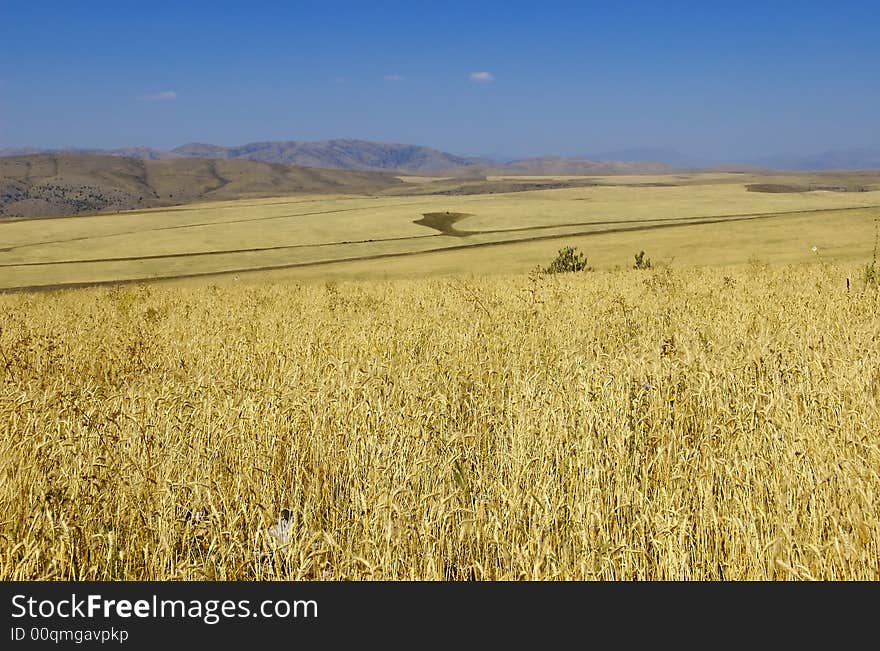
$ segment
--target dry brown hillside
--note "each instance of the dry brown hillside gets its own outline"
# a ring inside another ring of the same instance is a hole
[[[0,218],[31,217],[78,214],[170,205],[196,201],[233,199],[245,196],[267,196],[294,193],[367,193],[403,184],[390,173],[316,169],[246,160],[213,160],[192,158],[167,160],[140,160],[115,156],[72,154],[42,154],[0,158]]]

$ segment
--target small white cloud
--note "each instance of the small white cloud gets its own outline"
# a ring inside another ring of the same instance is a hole
[[[175,100],[177,97],[177,92],[170,90],[153,93],[140,96],[137,98],[142,101],[166,101]]]
[[[469,78],[471,82],[476,83],[485,84],[493,82],[496,78],[489,72],[482,71],[478,72],[474,72],[470,74]]]
[[[389,74],[384,76],[384,80],[387,81],[393,82],[397,81],[401,81],[404,79],[402,75],[396,74]]]

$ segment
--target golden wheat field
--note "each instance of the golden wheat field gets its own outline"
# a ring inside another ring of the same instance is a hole
[[[815,264],[771,267],[756,263],[735,268],[630,270],[356,283],[244,286],[131,286],[0,296],[0,580],[376,579],[880,579],[880,297],[861,283],[856,265]]]

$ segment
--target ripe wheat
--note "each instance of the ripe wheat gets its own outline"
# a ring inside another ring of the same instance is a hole
[[[359,284],[202,288],[146,286],[0,296],[0,580],[330,579],[880,579],[880,302],[877,291],[843,285],[856,271],[823,265],[773,268],[757,266],[735,269],[595,273]]]

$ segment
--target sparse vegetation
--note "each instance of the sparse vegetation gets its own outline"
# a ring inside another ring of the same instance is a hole
[[[547,274],[566,273],[586,271],[590,269],[587,263],[587,257],[575,247],[568,246],[560,249],[556,257],[543,271]]]
[[[139,286],[0,296],[0,579],[231,579],[880,579],[880,366],[878,293],[841,293],[840,278],[858,267],[806,266],[668,270],[635,283],[629,271],[468,279],[463,283],[437,279],[388,283],[175,287]]]
[[[653,265],[651,259],[646,257],[645,251],[641,251],[635,255],[635,260],[633,268],[637,270],[648,270],[653,268]]]

